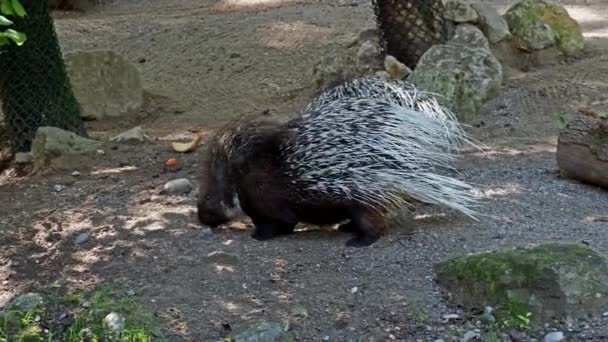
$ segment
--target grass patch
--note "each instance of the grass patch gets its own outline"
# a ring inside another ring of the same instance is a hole
[[[23,312],[9,306],[6,310],[0,313],[0,342],[49,342],[53,341],[70,342],[80,342],[84,341],[95,342],[109,341],[124,342],[139,342],[166,341],[159,324],[155,318],[140,302],[137,296],[118,296],[109,288],[104,288],[90,294],[76,293],[60,296],[52,296],[52,302],[34,310]],[[114,331],[109,327],[106,317],[112,313],[117,319],[113,321],[121,328]]]

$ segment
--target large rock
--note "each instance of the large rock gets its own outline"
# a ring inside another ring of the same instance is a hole
[[[608,115],[600,115],[596,113],[582,111],[578,113],[559,134],[556,157],[558,166],[561,174],[565,177],[574,179],[608,189],[608,138]]]
[[[473,3],[471,6],[475,9],[478,14],[479,18],[477,25],[480,27],[490,43],[497,43],[511,37],[511,34],[507,23],[503,16],[501,16],[495,7],[489,4],[483,3]]]
[[[344,47],[338,47],[321,56],[319,61],[314,65],[312,70],[313,84],[315,91],[320,92],[354,78],[374,73],[384,69],[377,29],[373,28],[361,31],[358,37]]]
[[[277,342],[292,341],[293,337],[289,333],[285,331],[282,325],[277,323],[264,322],[253,326],[243,331],[237,335],[229,339],[230,341],[239,342]]]
[[[461,24],[456,27],[454,35],[448,44],[459,44],[464,45],[468,47],[480,48],[488,50],[490,49],[490,45],[488,40],[480,29],[474,25],[470,24]]]
[[[580,51],[584,48],[584,38],[579,24],[570,16],[563,6],[543,0],[522,0],[509,8],[505,15],[509,28],[518,47],[524,50],[531,51],[540,50],[553,46],[557,46],[561,52],[568,56],[573,55]]]
[[[448,0],[445,4],[444,18],[452,21],[458,23],[476,23],[479,18],[477,11],[473,8],[471,3],[463,0]]]
[[[37,172],[47,169],[54,170],[68,170],[86,167],[97,158],[97,150],[101,148],[102,143],[94,140],[84,138],[73,133],[53,127],[40,127],[37,131],[34,139],[32,143],[32,148],[34,171]]]
[[[142,107],[144,99],[144,93],[139,73],[135,66],[113,51],[97,50],[93,51],[77,51],[66,54],[65,61],[68,75],[70,79],[75,97],[81,106],[81,115],[86,119],[102,119],[108,117],[117,117],[126,115]]]
[[[586,245],[549,243],[532,247],[521,247],[503,251],[489,252],[459,257],[442,262],[437,267],[437,278],[440,284],[449,291],[453,302],[470,309],[491,306],[496,308],[497,319],[504,314],[523,314],[532,313],[533,323],[541,323],[555,319],[576,319],[586,317],[599,317],[608,306],[608,267],[605,259]]]
[[[421,58],[416,68],[408,80],[413,83],[421,89],[439,94],[438,100],[452,110],[462,120],[466,121],[476,117],[485,103],[497,96],[501,87],[503,76],[501,63],[485,48],[470,47],[460,44],[442,44],[431,47]]]

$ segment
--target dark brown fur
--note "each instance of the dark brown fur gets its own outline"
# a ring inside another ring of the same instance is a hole
[[[203,167],[206,173],[202,180],[198,204],[199,221],[206,225],[215,226],[229,222],[230,218],[219,204],[221,200],[229,206],[236,205],[231,201],[235,192],[238,196],[238,200],[244,213],[251,218],[255,226],[253,237],[259,240],[271,239],[278,235],[291,234],[296,224],[300,222],[318,225],[335,224],[348,220],[351,222],[340,226],[340,230],[352,233],[356,236],[347,242],[348,246],[365,246],[370,245],[380,238],[384,231],[385,225],[382,211],[364,205],[354,200],[346,198],[337,198],[328,194],[314,193],[300,189],[301,185],[293,182],[284,174],[283,159],[279,147],[286,134],[282,126],[240,121],[238,128],[247,123],[247,129],[235,134],[233,143],[238,145],[247,142],[246,148],[239,152],[231,154],[227,159],[225,155],[225,146],[221,146],[218,140],[210,142],[206,152],[207,156]]]

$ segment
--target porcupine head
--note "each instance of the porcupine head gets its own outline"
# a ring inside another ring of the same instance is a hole
[[[199,180],[199,193],[197,203],[197,211],[199,219],[201,223],[210,227],[215,227],[227,223],[240,214],[240,209],[236,192],[236,188],[235,184],[232,180],[229,157],[227,152],[217,137],[214,137],[203,147],[201,155],[201,168],[202,173]]]

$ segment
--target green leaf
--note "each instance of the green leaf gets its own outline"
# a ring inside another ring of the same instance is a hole
[[[13,7],[9,1],[10,0],[0,0],[0,13],[2,13],[4,15],[14,15]]]
[[[19,0],[11,0],[12,7],[14,11],[15,14],[19,17],[25,17],[27,13],[21,4]]]
[[[8,38],[0,36],[0,47],[6,45],[10,44],[10,40],[9,42]]]
[[[0,32],[0,38],[4,37],[8,38],[12,40],[19,46],[23,45],[25,43],[26,39],[26,35],[23,33],[10,29],[7,30],[3,32]]]
[[[0,26],[9,26],[13,24],[13,22],[7,18],[1,15],[0,16]]]

